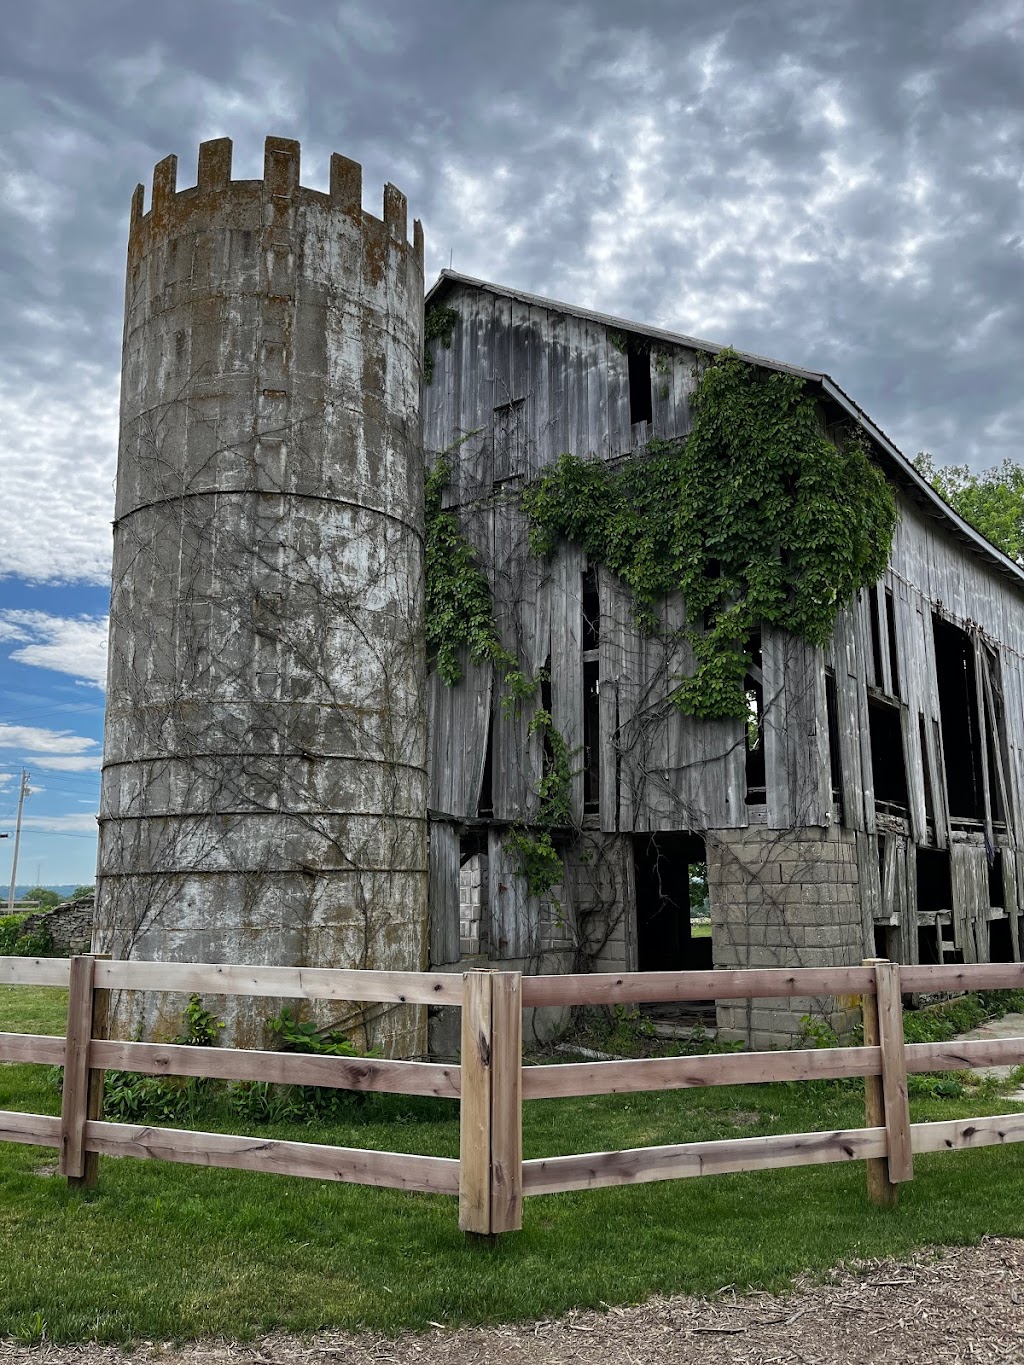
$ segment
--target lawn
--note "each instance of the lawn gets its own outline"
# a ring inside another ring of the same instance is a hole
[[[733,1175],[534,1198],[526,1201],[523,1233],[506,1236],[495,1249],[468,1244],[458,1232],[455,1200],[315,1181],[123,1159],[101,1159],[98,1190],[72,1193],[54,1171],[55,1151],[0,1144],[0,1229],[6,1250],[0,1284],[0,1329],[24,1339],[85,1340],[165,1339],[221,1334],[244,1338],[269,1329],[366,1328],[388,1332],[438,1321],[450,1324],[548,1315],[574,1307],[638,1301],[656,1292],[713,1291],[724,1285],[779,1287],[801,1270],[823,1271],[844,1258],[904,1254],[921,1244],[972,1242],[986,1234],[1024,1236],[1024,1146],[917,1158],[914,1183],[903,1188],[900,1208],[884,1212],[867,1204],[862,1163]],[[753,1086],[527,1103],[523,1141],[527,1157],[716,1137],[853,1126],[863,1123],[862,1095],[856,1082]],[[371,1096],[339,1123],[260,1126],[259,1135],[455,1156],[459,1145],[455,1103]],[[0,1029],[61,1032],[65,1003],[58,990],[0,987]],[[0,1107],[56,1113],[60,1098],[44,1067],[0,1065]],[[992,1095],[952,1100],[925,1098],[913,1102],[915,1120],[1007,1111],[1010,1102]]]

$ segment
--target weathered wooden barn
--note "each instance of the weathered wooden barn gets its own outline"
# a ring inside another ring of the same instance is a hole
[[[830,377],[747,355],[752,364],[801,375],[817,399],[823,425],[856,422],[895,492],[900,518],[885,578],[841,613],[830,647],[818,650],[781,631],[762,630],[748,680],[752,720],[697,722],[667,703],[673,679],[691,669],[679,635],[640,633],[623,584],[569,543],[544,560],[530,554],[519,491],[564,452],[611,461],[690,430],[695,360],[720,347],[445,272],[427,297],[426,308],[453,310],[451,334],[432,343],[433,369],[422,400],[426,457],[446,450],[451,472],[446,494],[490,581],[501,642],[545,681],[527,704],[508,708],[491,667],[466,664],[457,686],[430,678],[430,956],[436,968],[482,957],[540,971],[847,964],[877,953],[907,962],[1019,960],[1024,874],[1022,756],[1024,745],[1024,572],[960,519]],[[571,825],[558,834],[566,874],[552,901],[531,897],[505,836],[535,818],[544,765],[543,735],[531,732],[532,714],[543,705],[575,755]],[[824,1001],[720,1003],[719,1029],[754,1046],[788,1040]],[[706,862],[712,917],[711,939],[691,933],[689,871]],[[684,620],[684,603],[672,599],[664,608],[667,626]],[[826,1020],[841,1031],[847,1018],[831,1012]]]

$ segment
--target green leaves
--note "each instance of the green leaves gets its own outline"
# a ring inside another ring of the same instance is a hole
[[[965,466],[947,466],[935,468],[929,455],[922,453],[914,461],[916,467],[948,503],[967,521],[993,544],[1017,563],[1024,565],[1024,468],[1007,459],[1000,465],[978,473]]]
[[[694,427],[687,441],[653,443],[614,470],[602,462],[565,455],[523,494],[534,553],[550,553],[560,536],[580,544],[591,558],[615,572],[632,589],[638,626],[650,633],[658,631],[657,602],[674,590],[684,594],[689,618],[688,637],[696,658],[696,670],[671,696],[685,713],[706,718],[746,717],[747,638],[762,623],[784,628],[819,646],[829,641],[838,611],[860,588],[878,580],[887,563],[897,516],[892,490],[871,460],[859,432],[847,432],[838,444],[824,435],[817,405],[797,376],[760,370],[726,350],[713,359],[703,358],[693,402]]]

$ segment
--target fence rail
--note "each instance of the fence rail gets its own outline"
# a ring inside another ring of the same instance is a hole
[[[119,961],[86,954],[69,960],[0,957],[0,984],[66,987],[69,992],[67,1037],[0,1033],[0,1061],[64,1066],[60,1117],[0,1110],[0,1141],[57,1147],[61,1171],[72,1183],[96,1184],[99,1155],[131,1156],[458,1195],[460,1228],[470,1234],[492,1235],[521,1228],[523,1196],[711,1174],[856,1160],[867,1163],[869,1196],[877,1203],[895,1204],[899,1184],[913,1178],[913,1155],[1024,1141],[1024,1113],[911,1125],[907,1074],[1024,1062],[1024,1037],[907,1045],[902,1032],[903,993],[1024,987],[1024,965],[908,966],[872,959],[860,967],[525,977],[516,972],[480,971],[463,975]],[[104,1070],[319,1086],[455,1099],[460,1105],[459,1159],[108,1122],[101,1117]],[[106,1035],[109,992],[117,989],[456,1006],[463,1010],[460,1065],[114,1040]],[[786,996],[861,997],[865,1043],[857,1047],[522,1066],[523,1007]],[[522,1103],[529,1100],[710,1086],[865,1077],[864,1128],[742,1138],[522,1160]]]

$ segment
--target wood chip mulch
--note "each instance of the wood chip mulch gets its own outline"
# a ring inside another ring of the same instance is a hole
[[[790,1365],[857,1365],[861,1362],[910,1362],[916,1365],[1024,1361],[1024,1240],[988,1239],[978,1247],[921,1253],[908,1262],[864,1261],[845,1266],[822,1282],[800,1279],[789,1294],[742,1293],[729,1286],[707,1299],[678,1296],[600,1312],[576,1312],[559,1319],[488,1328],[433,1329],[396,1338],[328,1332],[309,1337],[274,1335],[243,1345],[207,1341],[176,1348],[146,1342],[127,1353],[111,1347],[0,1344],[0,1365],[410,1365],[583,1365]]]

